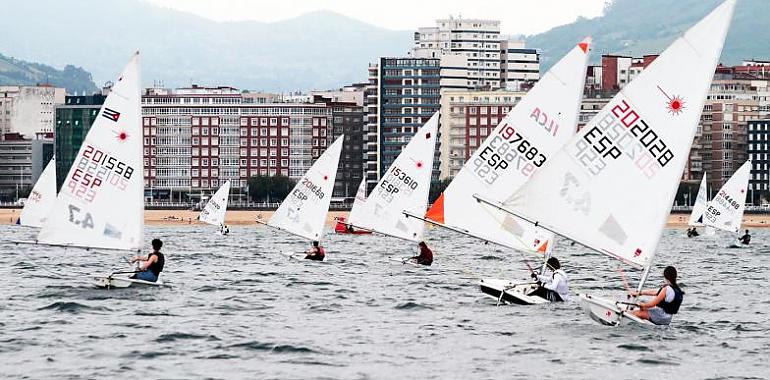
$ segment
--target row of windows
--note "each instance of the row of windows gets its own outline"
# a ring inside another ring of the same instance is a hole
[[[244,147],[249,146],[249,141],[251,146],[268,146],[268,140],[269,142],[269,146],[274,147],[278,146],[278,138],[272,138],[269,139],[265,138],[251,138],[250,140],[246,138],[240,138],[240,146]],[[281,138],[281,146],[289,146],[289,138]]]
[[[279,128],[255,128],[240,128],[240,136],[244,137],[249,135],[254,136],[268,136],[268,130],[269,132],[269,136],[278,136]],[[284,127],[280,129],[280,134],[284,136],[289,135],[289,128]]]

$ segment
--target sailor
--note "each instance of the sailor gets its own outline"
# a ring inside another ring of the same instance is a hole
[[[136,256],[130,259],[130,264],[141,261],[145,262],[138,267],[138,272],[131,277],[136,279],[153,282],[157,281],[161,272],[162,272],[165,264],[165,257],[160,251],[163,244],[161,240],[156,238],[152,240],[151,245],[152,243],[153,251],[147,256]]]
[[[320,261],[323,261],[325,257],[325,252],[324,247],[320,246],[319,241],[313,241],[311,244],[311,249],[307,251],[305,259]]]
[[[409,260],[421,265],[425,265],[428,266],[432,265],[433,259],[433,253],[431,249],[427,245],[423,240],[418,245],[419,251],[420,251],[419,255],[410,258]]]
[[[692,227],[687,230],[687,237],[690,238],[699,236],[699,234],[695,228],[696,227]]]
[[[745,234],[739,238],[740,243],[744,245],[749,245],[751,240],[751,236],[749,233],[749,229],[745,230]]]
[[[648,302],[640,302],[638,310],[633,311],[633,314],[639,318],[648,320],[657,325],[667,325],[671,322],[673,315],[677,313],[683,300],[684,293],[679,287],[677,283],[677,270],[672,266],[668,266],[664,269],[663,274],[666,284],[659,289],[650,289],[644,290],[640,293],[636,291],[631,291],[628,293],[632,296],[644,295],[653,296],[655,297]]]
[[[220,227],[220,231],[222,235],[228,235],[229,233],[229,227],[227,225],[223,224],[221,224]]]
[[[569,281],[565,271],[561,268],[559,260],[554,257],[550,257],[546,263],[547,268],[551,269],[552,273],[550,276],[546,275],[538,275],[533,272],[532,277],[536,279],[540,285],[534,292],[530,293],[530,296],[539,296],[552,302],[568,301],[570,297],[569,285]]]

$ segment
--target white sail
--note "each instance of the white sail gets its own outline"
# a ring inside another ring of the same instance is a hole
[[[361,211],[365,206],[367,196],[366,191],[366,180],[362,179],[358,189],[350,212],[348,218],[347,223],[356,225],[356,223],[361,223]]]
[[[143,237],[144,215],[143,191],[144,187],[143,168],[143,134],[141,122],[140,97],[139,56],[136,52],[114,84],[83,142],[61,188],[53,208],[37,239],[41,243],[112,249],[137,250],[141,247]]]
[[[688,225],[693,226],[704,226],[703,215],[706,210],[707,202],[707,186],[706,173],[704,173],[699,189],[693,209],[688,222]]]
[[[470,158],[437,201],[426,214],[426,218],[443,225],[466,231],[472,235],[516,249],[545,251],[553,234],[535,227],[531,224],[476,200],[474,194],[502,202],[521,186],[561,148],[575,133],[582,96],[590,42],[588,37],[576,46],[547,72],[518,104],[514,107]]]
[[[56,169],[55,158],[52,158],[46,166],[42,173],[35,184],[20,214],[19,225],[41,228],[53,206],[56,198]]]
[[[320,240],[328,211],[337,171],[344,135],[340,135],[316,161],[295,186],[270,219],[268,225],[272,226],[311,240]]]
[[[218,226],[223,225],[227,208],[230,189],[231,185],[229,180],[223,184],[211,198],[201,212],[199,218],[202,222]]]
[[[750,176],[751,166],[751,160],[747,160],[722,187],[712,201],[708,203],[707,209],[704,214],[704,224],[721,230],[738,233],[739,232],[742,221]]]
[[[423,237],[424,224],[422,220],[406,217],[404,211],[423,216],[427,207],[438,127],[438,113],[435,113],[422,128],[418,130],[374,188],[365,202],[355,215],[355,219],[351,224],[388,235],[411,241],[421,241]]]
[[[735,0],[729,0],[680,37],[618,94],[506,203],[517,214],[580,243],[639,267],[647,267],[651,262],[670,211],[683,172],[705,100],[722,48],[730,21]]]

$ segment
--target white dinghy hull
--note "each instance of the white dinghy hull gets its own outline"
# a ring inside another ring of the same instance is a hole
[[[523,305],[532,305],[550,303],[550,301],[541,297],[527,295],[536,289],[537,285],[531,282],[515,282],[506,280],[490,278],[486,278],[479,281],[479,285],[482,292],[499,301],[510,304]]]
[[[650,322],[639,318],[631,314],[631,306],[615,301],[586,294],[578,294],[583,308],[592,319],[604,325],[611,326],[619,326],[625,322],[633,322],[645,326],[656,326]]]
[[[158,286],[156,287],[169,286],[161,281],[153,282],[125,277],[109,276],[95,276],[93,279],[94,286],[105,289],[116,288],[126,288],[140,286]]]

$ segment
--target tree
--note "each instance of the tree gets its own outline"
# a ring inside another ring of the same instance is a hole
[[[429,197],[429,204],[433,204],[444,191],[452,180],[452,178],[448,178],[443,180],[437,181],[432,181],[430,186]]]
[[[249,196],[252,201],[259,202],[278,202],[283,200],[290,192],[295,185],[295,181],[283,175],[267,176],[258,175],[248,179]]]

